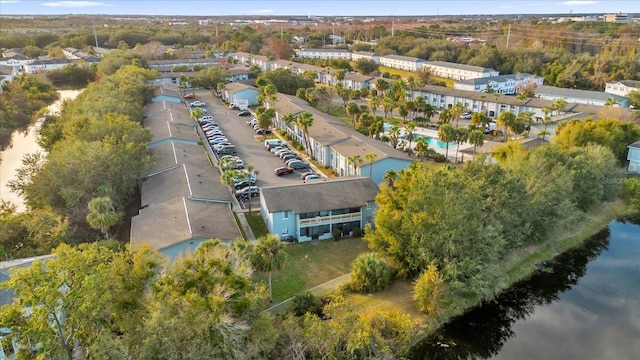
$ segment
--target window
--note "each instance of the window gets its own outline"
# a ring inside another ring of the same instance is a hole
[[[288,227],[283,227],[281,232],[282,232],[283,235],[288,235]]]
[[[288,219],[288,211],[284,211],[282,217],[282,219]]]

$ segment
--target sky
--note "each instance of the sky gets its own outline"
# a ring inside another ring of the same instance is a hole
[[[203,16],[248,15],[265,16],[308,15],[331,16],[399,16],[467,15],[528,14],[564,14],[595,13],[599,14],[619,12],[626,13],[640,13],[640,0],[557,0],[553,1],[531,0],[452,0],[448,1],[430,0],[285,0],[270,1],[240,0],[231,1],[221,0],[196,1],[168,0],[105,0],[83,1],[29,0],[0,0],[0,15],[14,15],[18,14],[37,15],[80,14],[128,15]]]

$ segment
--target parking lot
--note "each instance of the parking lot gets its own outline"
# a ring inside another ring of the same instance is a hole
[[[212,115],[227,139],[235,146],[236,152],[236,156],[243,160],[245,165],[253,165],[257,174],[257,179],[256,186],[260,187],[268,185],[303,183],[299,176],[303,173],[309,171],[308,169],[296,170],[291,174],[280,176],[274,174],[274,168],[285,166],[284,162],[265,148],[263,136],[256,135],[254,129],[245,122],[253,117],[249,116],[241,117],[237,115],[239,111],[228,109],[220,99],[206,91],[203,90],[196,93],[197,99],[206,103],[207,115]],[[256,196],[253,200],[252,206],[258,206],[258,199]],[[245,208],[247,204],[240,203]]]

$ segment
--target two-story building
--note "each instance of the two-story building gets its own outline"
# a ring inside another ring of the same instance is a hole
[[[346,49],[315,49],[311,48],[309,49],[304,49],[297,51],[296,56],[300,58],[306,58],[327,60],[334,59],[342,59],[351,60],[351,52]]]
[[[238,103],[238,100],[246,100],[249,106],[256,105],[260,103],[257,99],[259,94],[258,89],[253,86],[240,82],[232,82],[225,85],[225,89],[223,91],[221,95],[222,100],[229,104]]]
[[[417,71],[422,70],[425,60],[423,59],[412,57],[397,55],[384,55],[386,56],[381,56],[379,61],[380,65],[396,69],[404,70],[409,71]]]
[[[622,96],[602,92],[576,89],[570,89],[548,86],[544,85],[536,88],[535,93],[537,97],[541,99],[553,101],[557,99],[564,99],[569,104],[584,104],[602,106],[609,104],[615,104],[620,107],[625,108],[629,108],[629,99]]]
[[[486,68],[477,66],[447,62],[439,61],[431,61],[423,63],[422,71],[429,71],[432,76],[442,77],[457,80],[463,80],[486,77],[494,77],[499,75],[499,72],[491,68]]]
[[[628,172],[633,173],[640,174],[640,140],[628,145],[628,155],[627,160],[629,161],[628,168]]]
[[[627,97],[630,92],[635,91],[640,91],[640,81],[634,80],[622,80],[620,81],[610,82],[606,83],[605,88],[605,93],[611,94],[619,96]]]
[[[31,74],[35,74],[42,71],[46,72],[56,70],[62,70],[64,67],[73,63],[73,61],[68,59],[45,59],[43,60],[35,60],[29,63],[25,67],[25,72]]]
[[[261,188],[260,197],[261,214],[270,233],[278,235],[283,239],[292,238],[302,241],[332,239],[334,230],[338,230],[341,236],[348,236],[353,234],[354,229],[362,229],[368,224],[373,225],[373,215],[376,208],[375,199],[378,192],[378,188],[372,179],[367,177],[342,177],[326,179],[310,180],[305,183],[267,186]]]
[[[375,52],[371,52],[360,51],[356,52],[353,52],[351,56],[351,60],[353,61],[357,61],[361,59],[371,60],[377,64],[381,63],[380,62],[380,55]]]
[[[533,89],[543,85],[544,78],[542,77],[526,73],[519,73],[517,74],[509,74],[490,77],[486,77],[476,78],[459,81],[454,84],[454,89],[488,93],[496,93],[510,95],[518,93],[522,89],[530,88]]]
[[[343,87],[349,89],[354,90],[358,90],[364,88],[370,89],[371,80],[375,79],[368,75],[364,75],[354,72],[347,72],[344,77],[344,80],[342,80]]]

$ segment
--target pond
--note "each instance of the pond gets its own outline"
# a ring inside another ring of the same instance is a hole
[[[640,359],[640,218],[614,221],[604,230],[589,240],[583,248],[560,255],[529,279],[515,285],[492,301],[476,308],[450,322],[432,336],[421,341],[410,352],[408,359],[517,359],[521,360],[538,359]]]

